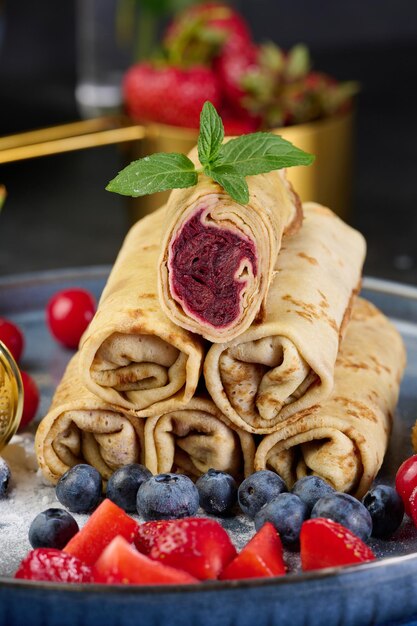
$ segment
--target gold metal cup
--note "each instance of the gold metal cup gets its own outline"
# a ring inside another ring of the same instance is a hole
[[[21,419],[23,408],[23,387],[20,372],[10,352],[4,344],[0,341],[0,450],[4,448],[18,429]]]
[[[276,129],[273,131],[300,148],[315,155],[315,162],[309,167],[292,167],[287,169],[288,177],[303,201],[315,201],[329,207],[344,219],[348,219],[351,201],[353,142],[353,112],[314,122]],[[150,124],[146,129],[144,138],[126,145],[126,161],[131,161],[155,152],[178,152],[187,153],[197,143],[197,131],[158,124]],[[150,213],[167,201],[170,192],[162,192],[151,195],[128,200],[130,217],[133,222]]]

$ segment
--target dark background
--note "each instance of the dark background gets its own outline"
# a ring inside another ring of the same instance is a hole
[[[235,3],[250,22],[257,40],[271,39],[286,48],[302,40],[310,46],[315,68],[331,73],[340,80],[353,79],[360,81],[361,91],[357,104],[356,157],[352,210],[349,221],[363,232],[368,241],[367,274],[417,284],[417,2],[413,0],[351,0],[347,2],[299,0],[243,0]],[[36,270],[112,263],[129,224],[125,203],[120,197],[104,192],[104,186],[122,166],[123,156],[116,147],[111,146],[0,166],[0,182],[8,188],[8,198],[0,218],[0,275]],[[50,0],[0,0],[6,20],[4,39],[0,49],[0,135],[74,120],[79,118],[74,98],[76,78],[75,2]]]

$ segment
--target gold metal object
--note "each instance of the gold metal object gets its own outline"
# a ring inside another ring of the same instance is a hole
[[[19,426],[22,414],[23,406],[23,389],[22,382],[19,370],[12,356],[6,346],[0,341],[0,450],[5,446],[16,432]]]
[[[0,138],[0,164],[25,159],[100,146],[126,143],[130,145],[127,151],[127,160],[130,161],[155,152],[187,152],[195,145],[198,131],[152,123],[145,126],[134,124],[122,117],[102,117]],[[346,220],[349,213],[351,193],[353,144],[353,112],[313,122],[274,130],[298,147],[315,155],[316,159],[312,166],[288,168],[288,176],[303,201],[313,200],[328,206]],[[132,222],[152,211],[166,201],[169,191],[127,201]]]
[[[101,117],[95,119],[66,124],[58,126],[11,135],[0,138],[0,164],[88,148],[140,140],[146,135],[146,127],[138,125],[126,125],[122,117]]]

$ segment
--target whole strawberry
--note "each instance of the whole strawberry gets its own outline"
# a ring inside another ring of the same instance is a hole
[[[170,125],[192,128],[198,128],[201,110],[205,101],[210,101],[215,107],[219,107],[221,98],[219,86],[216,76],[210,68],[201,66],[195,66],[183,69],[178,67],[153,65],[149,63],[141,63],[131,67],[126,73],[123,84],[124,98],[128,114],[136,121],[152,121]]]
[[[19,579],[73,583],[78,583],[93,582],[93,574],[91,568],[76,557],[56,549],[48,548],[39,548],[29,552],[29,553],[22,561],[14,577]]]
[[[251,45],[237,46],[225,45],[220,53],[213,63],[224,95],[225,101],[229,107],[242,114],[246,112],[245,101],[248,91],[245,85],[245,78],[250,74],[255,74],[259,72],[258,51],[256,45],[250,44]]]
[[[249,27],[243,17],[226,3],[208,2],[202,4],[194,5],[177,15],[168,28],[163,41],[164,48],[171,59],[182,62],[185,60],[207,64],[226,46],[230,49],[240,49],[251,44],[252,39]]]

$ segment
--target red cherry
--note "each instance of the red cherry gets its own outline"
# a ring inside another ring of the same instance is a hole
[[[396,489],[403,501],[406,513],[411,516],[410,498],[414,490],[417,486],[417,455],[414,455],[405,460],[399,468],[396,475],[395,484]]]
[[[24,343],[24,337],[20,328],[10,321],[4,318],[0,318],[0,339],[6,346],[17,363],[20,359],[23,351]]]
[[[23,411],[19,429],[21,429],[27,425],[35,416],[39,405],[40,397],[38,388],[32,377],[24,371],[20,371],[22,379],[24,396]]]
[[[67,347],[73,349],[77,348],[81,337],[94,315],[96,307],[95,299],[88,291],[77,288],[57,292],[48,303],[46,311],[49,329],[54,338]]]

